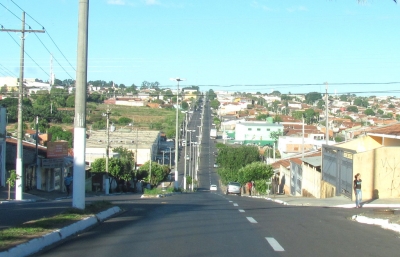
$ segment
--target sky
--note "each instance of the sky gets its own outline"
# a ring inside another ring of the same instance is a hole
[[[134,84],[139,87],[143,81],[159,82],[161,88],[176,88],[178,84],[170,79],[178,77],[186,80],[180,82],[180,87],[199,86],[202,91],[254,92],[269,93],[275,90],[285,94],[316,92],[334,94],[379,95],[400,96],[400,5],[388,0],[279,0],[90,0],[89,5],[88,67],[88,80],[99,80],[110,81],[127,86]],[[25,29],[40,30],[45,29],[46,33],[25,33],[25,62],[24,77],[49,80],[51,67],[50,60],[53,55],[52,68],[57,79],[76,79],[79,0],[0,0],[0,24],[5,29],[22,29],[21,14],[25,10]],[[0,31],[0,77],[8,76],[19,77],[21,33]]]

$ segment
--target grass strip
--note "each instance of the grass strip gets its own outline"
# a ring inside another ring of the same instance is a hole
[[[0,230],[0,251],[6,250],[14,246],[25,242],[30,240],[41,236],[57,229],[59,229],[74,223],[87,217],[108,209],[114,206],[108,201],[97,201],[90,204],[86,205],[84,210],[79,209],[75,208],[67,208],[61,213],[57,215],[51,217],[47,217],[36,220],[26,222],[19,226]]]

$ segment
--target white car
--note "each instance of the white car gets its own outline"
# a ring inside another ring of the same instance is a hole
[[[241,187],[240,183],[236,182],[229,182],[227,186],[226,192],[227,196],[229,194],[236,194],[240,196],[241,196]]]
[[[210,191],[217,191],[217,186],[215,185],[210,185]]]

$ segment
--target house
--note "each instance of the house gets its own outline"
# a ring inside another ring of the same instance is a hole
[[[323,145],[322,150],[322,179],[335,195],[343,195],[348,197],[354,199],[353,180],[355,174],[360,173],[363,183],[362,190],[364,199],[389,198],[400,198],[400,166],[397,165],[398,156],[400,155],[400,123],[396,124],[374,129],[354,140],[333,146]]]
[[[87,140],[86,141],[86,155],[85,159],[89,166],[98,158],[106,158],[106,154],[107,144],[109,147],[109,157],[113,157],[118,158],[118,154],[113,152],[114,148],[122,147],[133,152],[136,160],[136,167],[139,167],[149,160],[155,160],[156,158],[161,140],[161,133],[158,131],[149,131],[125,129],[121,129],[117,130],[110,130],[107,139],[107,130],[89,131]],[[97,190],[102,191],[105,187],[105,175],[101,174],[93,178],[92,190]],[[112,187],[117,187],[115,183]]]
[[[243,144],[272,145],[276,141],[275,134],[283,133],[283,125],[275,123],[269,123],[265,121],[248,121],[244,122],[236,123],[235,132],[235,140]]]

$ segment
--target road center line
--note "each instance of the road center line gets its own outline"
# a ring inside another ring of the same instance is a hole
[[[275,251],[284,251],[284,249],[277,241],[277,240],[271,237],[265,237],[268,242]]]
[[[257,223],[257,222],[254,218],[250,217],[245,217],[247,218],[249,222],[253,223]]]

